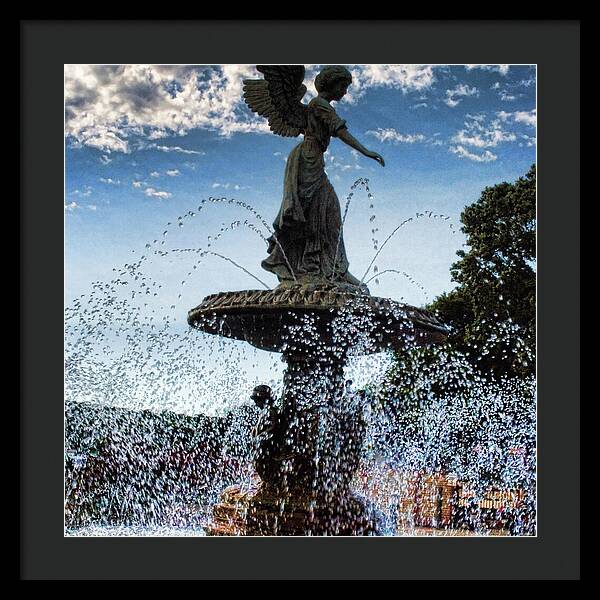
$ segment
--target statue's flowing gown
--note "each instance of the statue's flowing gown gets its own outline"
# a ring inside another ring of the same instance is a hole
[[[292,268],[297,281],[326,281],[359,285],[359,281],[348,272],[348,262],[341,230],[342,226],[340,204],[336,193],[325,172],[324,154],[328,147],[331,137],[336,135],[346,124],[326,100],[316,96],[307,106],[307,125],[303,141],[292,150],[286,164],[282,204],[274,224],[275,237],[269,238],[269,255],[262,263],[263,268],[277,275],[281,282],[293,281]]]

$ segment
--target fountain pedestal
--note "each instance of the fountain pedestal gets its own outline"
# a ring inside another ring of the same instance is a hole
[[[376,521],[370,517],[363,501],[352,494],[350,484],[359,462],[365,427],[359,408],[347,405],[349,398],[343,394],[343,361],[333,354],[301,356],[285,353],[284,357],[288,365],[284,378],[283,406],[279,409],[268,409],[258,429],[258,446],[254,465],[262,481],[256,490],[244,494],[238,489],[229,489],[213,511],[217,527],[209,527],[210,533],[249,535],[360,535],[376,532]]]
[[[442,341],[447,333],[444,326],[426,311],[334,286],[304,285],[270,291],[231,292],[210,296],[188,314],[188,323],[206,332],[244,340],[261,349],[281,352],[287,364],[280,406],[269,402],[257,427],[257,452],[254,467],[262,480],[256,489],[247,491],[235,486],[227,489],[213,511],[214,522],[206,529],[210,535],[368,535],[377,533],[377,523],[364,501],[353,494],[349,486],[359,464],[365,429],[360,402],[344,392],[343,369],[349,355],[378,352],[389,348]]]

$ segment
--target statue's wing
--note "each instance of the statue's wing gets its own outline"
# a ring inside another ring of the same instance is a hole
[[[301,65],[258,65],[256,69],[264,75],[264,79],[258,80],[243,80],[243,98],[252,111],[267,118],[272,132],[285,137],[294,137],[303,133],[306,127],[306,106],[301,101],[307,89],[303,82],[305,74],[305,68]]]

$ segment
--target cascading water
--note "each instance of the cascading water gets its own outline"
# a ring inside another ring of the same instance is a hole
[[[112,281],[93,283],[90,294],[79,297],[66,310],[65,346],[66,452],[65,500],[68,535],[202,535],[223,490],[235,483],[237,498],[251,493],[258,485],[253,461],[269,472],[269,460],[260,461],[261,449],[268,448],[285,477],[272,485],[289,487],[291,481],[319,481],[320,493],[339,500],[340,512],[324,517],[343,528],[345,512],[363,510],[364,523],[377,519],[380,534],[409,535],[435,531],[489,534],[499,530],[525,536],[535,531],[535,381],[503,379],[490,383],[479,376],[464,355],[443,345],[424,349],[419,342],[419,331],[401,306],[388,305],[376,319],[356,298],[328,320],[316,309],[290,315],[282,308],[285,330],[281,350],[289,363],[282,383],[283,366],[277,356],[231,338],[227,319],[205,324],[219,335],[207,335],[182,324],[180,300],[164,299],[165,285],[148,274],[147,261],[194,259],[180,285],[184,286],[208,258],[224,260],[263,283],[238,262],[212,249],[225,234],[243,226],[266,240],[260,228],[270,229],[252,206],[235,200],[211,198],[175,220],[179,229],[209,204],[226,204],[248,211],[259,224],[236,220],[222,228],[203,248],[161,248],[174,224],[169,222],[161,237],[148,243],[139,259],[116,270]],[[379,246],[372,197],[366,179],[357,181],[347,198],[344,220],[355,188],[362,184],[369,195],[374,256],[362,279],[370,282],[387,272],[401,274],[426,294],[426,290],[406,272],[395,269],[378,271],[374,261],[400,228],[418,218],[449,219],[427,210],[403,221]],[[274,400],[266,408],[250,405],[250,392],[256,385],[268,383]],[[312,385],[306,388],[307,349],[323,358],[310,366]],[[496,340],[519,338],[519,328],[499,328]],[[284,421],[287,425],[274,454],[272,432]],[[293,396],[299,412],[286,415],[284,398]],[[253,316],[242,327],[264,328],[263,317]],[[275,343],[264,335],[255,345],[260,348]],[[424,356],[427,369],[413,367]],[[395,358],[387,349],[401,349]],[[290,508],[279,504],[281,515]],[[323,338],[324,322],[330,334]],[[485,354],[485,346],[472,351]]]

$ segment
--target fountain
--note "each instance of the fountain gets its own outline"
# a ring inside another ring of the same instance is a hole
[[[433,315],[417,308],[331,286],[304,284],[271,291],[255,290],[222,293],[209,296],[188,314],[188,322],[202,331],[245,341],[258,348],[281,353],[286,365],[283,393],[279,405],[270,397],[263,408],[269,431],[255,461],[255,467],[263,482],[253,494],[238,493],[238,489],[228,489],[214,509],[215,525],[208,528],[212,534],[305,535],[326,534],[349,535],[373,533],[377,531],[376,523],[368,515],[368,508],[348,489],[359,461],[364,426],[361,422],[361,406],[345,393],[343,370],[348,356],[378,352],[412,343],[423,344],[439,343],[445,339],[446,329]]]
[[[239,199],[208,197],[170,221],[134,260],[114,269],[114,279],[96,282],[66,310],[65,521],[67,535],[488,535],[499,531],[531,536],[535,526],[535,378],[489,378],[477,369],[477,361],[489,351],[485,341],[464,351],[444,342],[449,332],[433,313],[370,293],[368,285],[387,273],[400,274],[427,296],[427,291],[401,267],[379,270],[374,262],[400,228],[421,218],[441,220],[456,234],[448,216],[425,210],[404,218],[379,244],[375,225],[370,225],[375,254],[360,279],[349,273],[342,228],[355,188],[365,188],[374,220],[373,197],[364,177],[352,185],[343,210],[324,170],[323,152],[333,136],[384,166],[383,158],[360,145],[324,97],[340,98],[349,76],[342,68],[325,69],[319,99],[296,107],[295,124],[285,125],[276,106],[280,87],[301,92],[302,67],[260,67],[266,79],[246,84],[246,100],[268,118],[274,132],[305,137],[288,158],[281,208],[271,228],[253,206]],[[184,291],[174,286],[171,264],[183,258],[181,284],[186,287],[208,257],[239,269],[265,288],[215,293],[188,312],[186,326],[179,317]],[[243,225],[268,244],[262,267],[276,275],[280,283],[274,290],[214,243]],[[167,246],[198,213],[217,203],[250,212],[257,225],[236,215],[209,236],[205,247],[186,240],[176,247]],[[500,320],[492,324],[489,345],[514,341],[519,352],[526,350],[518,324]],[[251,389],[255,407],[246,403]]]
[[[227,489],[213,511],[214,521],[207,529],[210,534],[241,535],[366,535],[378,533],[377,517],[366,503],[349,489],[359,462],[364,430],[360,397],[353,399],[344,386],[344,367],[349,357],[403,348],[410,344],[423,345],[443,342],[447,332],[445,326],[427,311],[370,295],[367,285],[350,275],[343,242],[340,203],[325,173],[323,157],[332,135],[384,166],[384,158],[366,148],[348,132],[346,122],[339,118],[328,102],[341,99],[351,82],[351,74],[343,67],[325,67],[314,81],[319,94],[306,106],[299,101],[305,93],[303,66],[258,66],[265,79],[244,81],[245,99],[250,108],[266,118],[275,133],[292,136],[304,134],[304,140],[290,153],[286,168],[283,200],[269,243],[269,255],[261,265],[278,276],[280,284],[275,290],[249,290],[213,294],[188,313],[188,324],[208,333],[244,341],[259,349],[281,353],[286,365],[282,398],[273,399],[268,388],[256,391],[255,398],[262,410],[261,423],[257,429],[257,449],[254,465],[262,480],[255,490],[245,491],[239,486]]]

